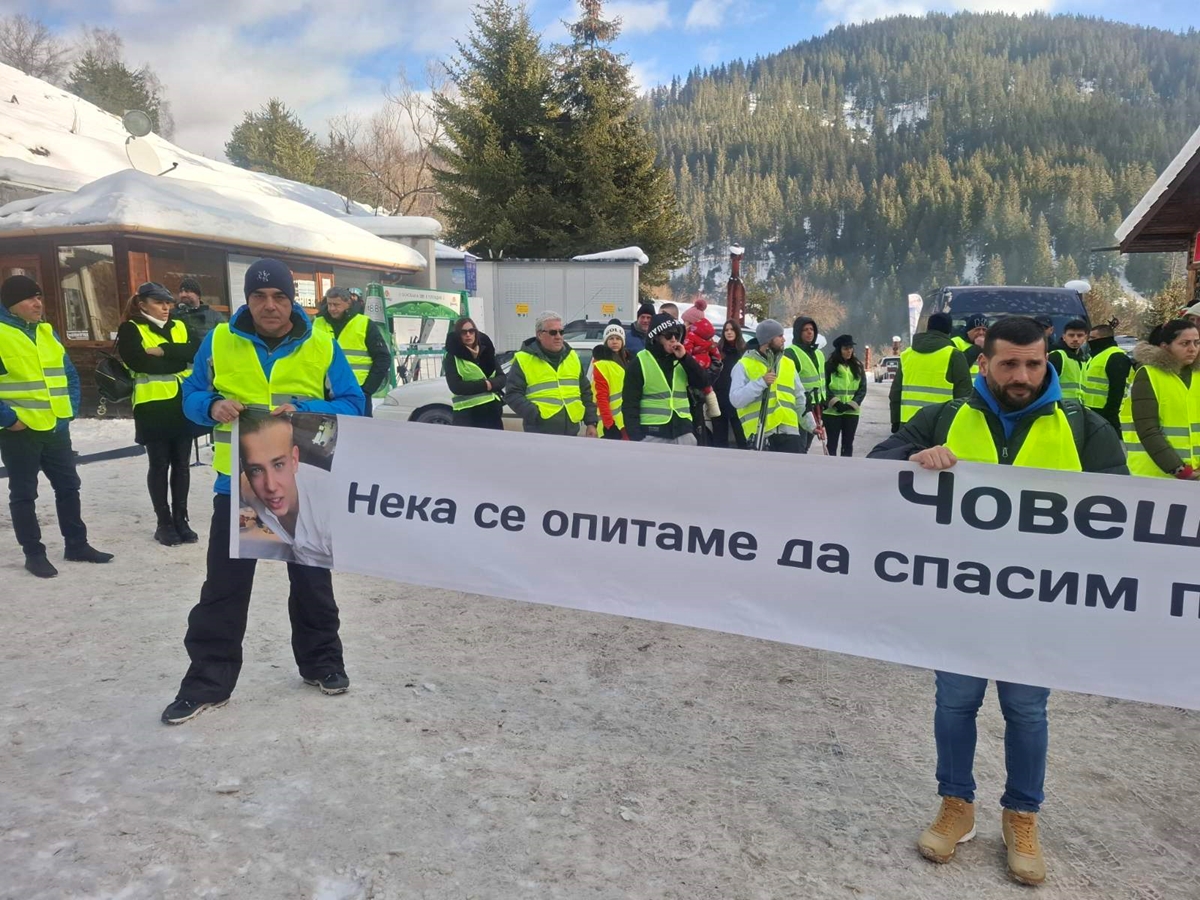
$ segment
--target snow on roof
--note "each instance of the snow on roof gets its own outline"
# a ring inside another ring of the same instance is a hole
[[[1162,196],[1172,185],[1200,150],[1200,128],[1197,128],[1183,148],[1163,172],[1114,233],[1119,244],[1124,244],[1134,230],[1141,225],[1142,221]]]
[[[353,224],[378,236],[388,238],[437,238],[441,235],[442,225],[438,220],[429,217],[415,216],[352,216]]]
[[[375,268],[413,270],[426,267],[424,257],[408,246],[368,234],[345,219],[334,217],[295,200],[245,191],[237,187],[197,183],[170,176],[159,177],[128,169],[100,178],[72,193],[49,194],[0,206],[0,236],[14,236],[18,233],[95,230],[118,227],[123,230],[206,239],[284,255],[295,254],[368,265]]]
[[[572,261],[586,262],[633,261],[645,266],[650,260],[639,247],[634,246],[598,253],[573,256]]]
[[[435,243],[435,254],[437,260],[452,261],[460,261],[468,258],[478,260],[478,257],[462,249],[445,244],[439,241]]]
[[[105,176],[131,168],[125,149],[128,136],[119,118],[44,81],[28,76],[9,66],[0,64],[0,178],[23,186],[50,191],[72,191]],[[170,177],[296,201],[335,215],[368,216],[370,211],[354,203],[349,210],[343,198],[335,192],[278,177],[249,171],[186,151],[154,133],[137,140],[153,149],[165,170],[178,163]]]

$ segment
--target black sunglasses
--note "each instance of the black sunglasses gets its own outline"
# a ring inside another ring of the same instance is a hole
[[[565,330],[561,329],[547,329],[543,331],[550,336],[560,336],[565,334]]]
[[[473,328],[462,328],[460,334],[476,334],[478,329]]]

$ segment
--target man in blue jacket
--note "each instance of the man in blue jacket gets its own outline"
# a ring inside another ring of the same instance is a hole
[[[162,714],[164,724],[181,724],[208,708],[224,706],[234,689],[242,664],[242,642],[257,561],[229,558],[231,507],[231,424],[245,409],[256,408],[281,417],[298,412],[363,416],[365,398],[340,347],[326,334],[314,333],[304,309],[294,302],[295,287],[289,268],[278,260],[260,259],[245,274],[246,307],[208,334],[196,355],[192,374],[182,383],[184,412],[196,424],[214,429],[214,467],[217,472],[213,517],[210,527],[206,577],[198,604],[192,609],[184,642],[192,662],[175,699]],[[340,623],[329,569],[288,563],[293,652],[303,680],[327,694],[341,694],[349,688],[338,631]]]
[[[56,577],[57,570],[47,557],[36,512],[38,473],[44,471],[54,491],[59,527],[64,539],[66,561],[109,563],[113,555],[95,550],[87,543],[87,529],[81,517],[80,486],[68,425],[80,407],[80,386],[77,372],[50,324],[43,321],[43,298],[39,284],[25,275],[13,275],[0,284],[0,460],[7,470],[11,516],[15,535],[25,554],[25,568],[39,578]]]

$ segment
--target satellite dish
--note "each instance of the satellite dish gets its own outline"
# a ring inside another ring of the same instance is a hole
[[[161,173],[163,168],[158,156],[150,144],[131,136],[126,142],[125,149],[131,166],[138,171],[157,176]]]
[[[143,137],[149,134],[152,130],[152,122],[148,114],[140,110],[131,110],[126,112],[122,118],[122,123],[126,131],[134,137]]]

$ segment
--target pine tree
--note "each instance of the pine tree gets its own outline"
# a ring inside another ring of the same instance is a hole
[[[322,156],[315,136],[283,102],[273,97],[257,112],[246,112],[242,123],[235,128],[225,146],[226,157],[236,166],[302,182],[313,182]]]
[[[1002,259],[999,254],[993,254],[989,259],[984,271],[982,279],[980,283],[986,285],[1000,286],[1006,284],[1005,275],[1005,271]]]
[[[1051,236],[1049,227],[1044,215],[1039,215],[1032,237],[1033,245],[1032,249],[1033,253],[1029,276],[1029,284],[1052,287],[1055,283],[1055,266],[1051,246]]]
[[[567,176],[562,144],[562,113],[555,101],[551,61],[543,51],[524,8],[511,6],[504,0],[488,0],[473,12],[473,29],[465,42],[458,42],[458,56],[447,68],[457,95],[443,94],[436,96],[437,116],[446,136],[436,149],[438,163],[435,178],[448,224],[448,239],[484,257],[548,257],[560,255],[563,242],[563,223],[575,220],[565,199]]]
[[[66,88],[75,95],[119,117],[131,110],[140,110],[149,115],[154,132],[162,133],[164,105],[160,82],[145,68],[131,71],[120,59],[106,60],[89,51],[73,66]]]

